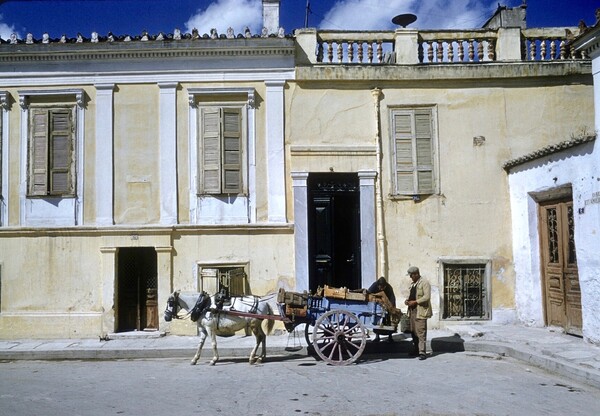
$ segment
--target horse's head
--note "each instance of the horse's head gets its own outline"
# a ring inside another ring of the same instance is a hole
[[[179,302],[178,301],[179,295],[179,291],[175,291],[172,295],[170,295],[167,301],[167,305],[164,313],[164,317],[165,321],[170,322],[173,318],[178,319]]]

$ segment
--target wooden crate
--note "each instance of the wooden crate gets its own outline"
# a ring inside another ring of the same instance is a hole
[[[346,299],[346,296],[347,290],[345,287],[339,288],[330,287],[326,285],[325,284],[324,295],[326,297],[328,297],[340,299]]]
[[[293,307],[289,305],[286,304],[286,308],[285,312],[286,316],[306,317],[307,313],[307,307]]]
[[[302,293],[285,291],[282,287],[279,290],[277,299],[278,303],[284,303],[287,305],[292,305],[296,306],[305,307],[308,303],[308,294],[306,291]]]
[[[347,291],[346,294],[346,299],[349,300],[367,301],[367,296],[366,291],[355,292],[351,291]]]

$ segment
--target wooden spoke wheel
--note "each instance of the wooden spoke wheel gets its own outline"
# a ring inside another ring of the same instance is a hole
[[[367,330],[357,317],[357,316],[350,312],[342,310],[333,310],[325,313],[317,320],[314,327],[312,340],[314,348],[321,359],[333,365],[347,365],[356,361],[362,354],[365,348],[367,340]]]

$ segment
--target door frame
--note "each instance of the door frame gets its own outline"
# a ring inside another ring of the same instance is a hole
[[[359,170],[357,173],[359,178],[360,202],[361,269],[362,286],[368,288],[377,278],[376,216],[375,201],[375,181],[378,173],[373,170]],[[293,195],[294,217],[295,291],[309,291],[309,279],[308,218],[308,180],[309,172],[305,171],[291,171]]]

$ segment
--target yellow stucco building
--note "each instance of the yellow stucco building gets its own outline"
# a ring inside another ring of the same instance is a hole
[[[590,60],[568,47],[574,28],[532,29],[489,26],[481,30],[457,31],[325,32],[305,28],[285,37],[275,26],[266,36],[180,34],[111,39],[94,35],[80,43],[15,41],[0,44],[0,100],[2,111],[2,177],[0,222],[0,338],[39,337],[89,337],[134,330],[169,330],[177,334],[190,329],[167,326],[160,313],[173,289],[215,291],[226,285],[234,293],[264,294],[278,290],[314,290],[319,286],[367,287],[380,276],[387,276],[400,300],[407,294],[406,268],[417,265],[433,285],[434,326],[475,320],[518,322],[509,177],[503,163],[569,138],[594,137],[593,91]]]

